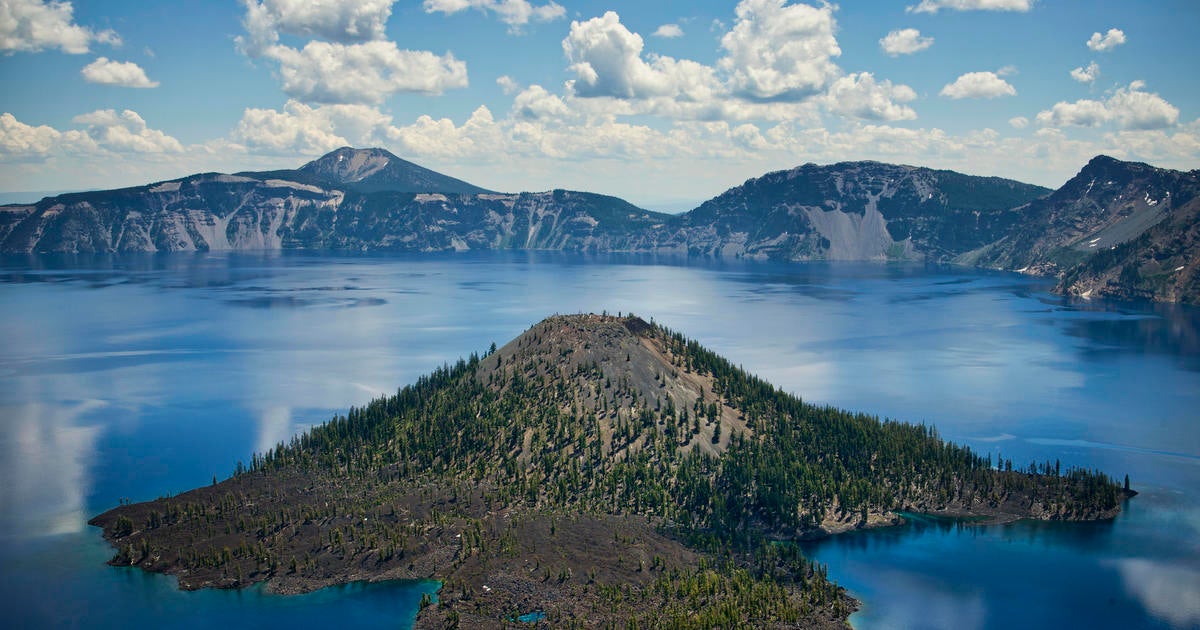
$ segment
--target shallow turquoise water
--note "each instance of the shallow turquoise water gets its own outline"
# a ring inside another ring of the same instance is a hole
[[[506,340],[553,312],[633,311],[677,329],[805,399],[937,425],[943,436],[1021,463],[1048,458],[1131,476],[1141,494],[1114,523],[965,526],[922,520],[904,527],[837,537],[805,548],[866,603],[856,626],[954,628],[1040,626],[1099,627],[1197,627],[1200,619],[1200,318],[1194,308],[1069,302],[1046,294],[1046,283],[1007,274],[883,265],[692,263],[647,258],[581,257],[519,253],[451,256],[176,255],[66,261],[10,259],[0,265],[0,594],[13,627],[71,626],[242,627],[408,627],[426,584],[355,585],[286,598],[257,591],[179,593],[172,579],[103,565],[110,552],[86,518],[127,498],[141,500],[193,487],[230,474],[236,462],[349,406],[390,391],[443,363]]]

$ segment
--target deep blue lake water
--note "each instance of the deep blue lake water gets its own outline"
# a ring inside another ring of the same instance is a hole
[[[500,253],[447,256],[178,255],[76,260],[11,259],[0,262],[0,590],[6,627],[409,627],[425,584],[352,585],[289,598],[260,591],[180,593],[172,578],[105,566],[111,551],[85,520],[125,499],[144,500],[225,478],[239,461],[350,406],[395,389],[447,361],[503,343],[549,313],[631,311],[667,324],[807,400],[938,426],[941,436],[1020,463],[1049,459],[1130,476],[1138,495],[1113,522],[1082,524],[1032,523],[980,527],[919,517],[906,526],[839,536],[805,548],[865,604],[851,620],[857,628],[1200,627],[1200,311],[1182,307],[1076,302],[1050,295],[1046,281],[971,270],[861,264],[681,263],[657,259]]]

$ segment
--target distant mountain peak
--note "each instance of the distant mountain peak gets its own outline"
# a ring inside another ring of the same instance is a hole
[[[1077,177],[1089,177],[1099,173],[1125,172],[1134,173],[1140,172],[1145,173],[1162,170],[1145,163],[1121,160],[1104,154],[1100,154],[1092,158],[1081,170]]]
[[[1130,194],[1157,199],[1167,191],[1182,185],[1193,187],[1200,183],[1195,171],[1191,173],[1156,167],[1143,162],[1127,161],[1101,154],[1094,157],[1085,164],[1078,173],[1055,192],[1054,198],[1071,200],[1080,195],[1087,196],[1093,200],[1103,199],[1105,203],[1130,202],[1126,197]],[[1135,188],[1145,193],[1129,193]],[[1175,191],[1176,196],[1183,193],[1183,189]],[[1176,198],[1175,202],[1182,203],[1182,199]]]
[[[356,149],[348,146],[336,149],[302,166],[299,171],[328,176],[335,176],[338,181],[350,183],[360,181],[387,167],[392,162],[407,163],[385,149],[377,148]]]
[[[471,194],[485,193],[489,191],[458,179],[441,174],[403,159],[382,148],[365,148],[341,147],[302,166],[297,172],[304,176],[334,187],[344,187],[367,193],[384,191],[418,193]]]
[[[1090,160],[1085,167],[1119,163],[1122,160],[1103,154],[1098,154]]]

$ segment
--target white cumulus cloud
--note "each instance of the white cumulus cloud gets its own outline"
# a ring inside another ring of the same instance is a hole
[[[472,9],[497,15],[501,21],[513,27],[521,27],[532,21],[544,22],[560,19],[566,15],[565,8],[552,1],[537,6],[525,0],[424,0],[424,10],[428,13],[440,12],[449,15]]]
[[[390,122],[390,118],[371,107],[362,105],[331,105],[312,107],[295,100],[289,100],[282,110],[247,108],[230,137],[233,141],[256,153],[288,155],[318,155],[346,145],[371,144],[381,127],[386,127]]]
[[[65,133],[46,125],[33,126],[23,123],[15,118],[11,113],[0,114],[0,158],[23,158],[31,156],[44,156],[60,146]],[[74,132],[79,141],[80,132]]]
[[[936,13],[942,9],[962,11],[971,10],[1004,11],[1029,12],[1035,0],[923,0],[917,5],[908,7],[906,11],[917,13]]]
[[[669,78],[656,71],[641,57],[644,41],[641,36],[628,30],[621,22],[618,13],[609,10],[604,15],[581,22],[573,20],[567,37],[562,42],[563,51],[569,63],[568,70],[576,75],[574,91],[581,96],[610,96],[620,98],[635,98],[668,93]]]
[[[833,82],[827,95],[827,106],[829,110],[843,115],[866,120],[884,121],[911,120],[917,117],[913,108],[899,104],[917,99],[915,91],[905,85],[894,85],[888,80],[876,81],[870,72],[848,74]]]
[[[572,22],[568,36],[562,42],[563,50],[570,64],[568,68],[576,77],[570,84],[574,94],[583,97],[610,97],[620,99],[644,99],[656,97],[678,97],[697,101],[708,100],[714,92],[720,89],[712,68],[689,60],[678,60],[665,56],[651,55],[648,60],[642,57],[644,42],[641,36],[628,30],[615,12],[609,11],[602,16],[582,22]]]
[[[785,0],[743,0],[735,7],[736,19],[732,29],[721,38],[721,45],[726,55],[718,61],[718,67],[727,73],[734,93],[756,100],[801,100],[820,92],[842,72],[832,60],[842,53],[835,36],[834,5],[827,4],[817,7],[804,4],[787,5]]]
[[[511,190],[542,190],[555,185],[610,192],[638,200],[635,182],[654,172],[655,190],[679,196],[696,195],[696,186],[712,185],[714,195],[726,182],[756,175],[794,160],[797,154],[818,162],[845,160],[848,156],[994,174],[1052,185],[1070,176],[1090,157],[1100,152],[1126,159],[1153,159],[1156,164],[1187,168],[1200,158],[1200,122],[1178,127],[1171,135],[1159,130],[1125,130],[1086,140],[1073,139],[1058,129],[1043,128],[1030,135],[1006,137],[987,127],[955,134],[936,128],[901,128],[882,123],[848,122],[839,131],[797,120],[784,120],[772,126],[716,120],[677,120],[664,127],[589,115],[573,109],[579,105],[534,85],[521,91],[507,116],[497,117],[486,107],[479,107],[464,120],[426,114],[399,125],[369,106],[308,106],[296,101],[262,119],[247,115],[245,134],[274,129],[273,135],[247,142],[242,153],[264,156],[255,159],[269,163],[274,155],[295,155],[294,146],[314,155],[345,144],[385,146],[402,156],[436,168],[453,166],[467,179],[501,181]],[[510,159],[495,161],[495,154],[503,153]],[[863,84],[861,74],[851,79]]]
[[[98,144],[105,148],[120,152],[145,153],[178,153],[184,150],[183,145],[176,139],[160,130],[148,128],[146,121],[136,112],[126,109],[119,113],[112,109],[104,109],[73,117],[73,123],[87,126],[87,133]]]
[[[1071,78],[1080,83],[1093,83],[1099,77],[1100,71],[1098,64],[1094,62],[1090,62],[1086,67],[1077,67],[1070,72]]]
[[[987,71],[985,72],[972,72],[961,75],[953,82],[944,86],[939,94],[953,99],[974,98],[992,98],[1017,95],[1016,89],[994,72]]]
[[[1072,139],[1057,128],[1043,128],[1030,135],[1006,137],[987,127],[954,135],[938,128],[901,128],[882,123],[849,123],[837,131],[802,120],[782,120],[770,128],[754,123],[733,124],[724,120],[677,120],[664,128],[615,120],[612,116],[594,116],[572,109],[580,103],[561,98],[535,85],[519,92],[507,117],[496,118],[487,107],[479,107],[465,120],[425,115],[399,125],[373,108],[361,106],[308,106],[293,100],[281,111],[248,111],[243,131],[235,140],[246,142],[246,150],[264,154],[286,155],[296,146],[313,155],[346,144],[387,146],[396,153],[429,165],[456,165],[468,179],[487,173],[487,179],[508,182],[512,189],[536,190],[567,185],[628,195],[629,182],[645,178],[647,171],[656,173],[656,184],[669,181],[670,194],[695,193],[695,171],[725,182],[732,170],[747,178],[802,155],[815,161],[832,162],[852,156],[996,174],[1050,185],[1071,175],[1090,157],[1100,152],[1128,159],[1155,158],[1155,163],[1187,166],[1200,157],[1200,123],[1179,127],[1171,135],[1159,130],[1124,130],[1090,140]],[[861,73],[844,77],[862,86],[871,84]],[[496,162],[497,152],[510,157]]]
[[[112,30],[95,31],[74,23],[72,2],[36,0],[2,0],[0,4],[0,51],[19,52],[33,52],[57,48],[69,54],[83,54],[88,52],[92,42],[113,45],[121,45],[120,37]]]
[[[1117,89],[1108,100],[1107,105],[1112,117],[1122,129],[1148,130],[1169,127],[1177,123],[1180,111],[1157,94],[1142,91],[1145,86],[1143,81],[1133,81],[1129,87]]]
[[[623,25],[618,14],[612,11],[585,21],[573,21],[562,46],[574,79],[568,82],[561,102],[576,115],[605,117],[651,115],[680,120],[705,121],[800,120],[820,125],[820,109],[842,116],[871,120],[910,120],[917,115],[906,103],[917,98],[912,88],[877,79],[869,72],[845,74],[831,59],[840,52],[833,34],[832,6],[785,5],[778,0],[745,0],[738,5],[738,18],[720,43],[725,53],[714,66],[646,51],[643,38]]]
[[[757,126],[747,123],[734,127],[730,133],[731,137],[735,143],[747,150],[756,151],[766,150],[770,148],[770,143],[766,140]]]
[[[678,24],[668,23],[659,26],[652,35],[663,38],[679,38],[683,36],[684,32]]]
[[[178,154],[184,151],[183,145],[175,138],[158,129],[149,128],[145,120],[136,112],[128,109],[118,112],[112,109],[102,109],[74,117],[71,122],[85,129],[59,130],[46,125],[32,126],[19,121],[10,113],[0,114],[0,159],[14,159],[44,158],[65,155],[95,161],[98,156],[113,156],[117,154]]]
[[[242,21],[249,37],[238,37],[238,44],[250,56],[256,56],[279,40],[279,33],[350,43],[385,39],[385,27],[395,0],[324,0],[318,3],[307,0],[241,0],[247,12]]]
[[[891,31],[883,38],[878,41],[885,54],[894,57],[911,54],[927,49],[933,45],[934,38],[921,36],[920,30],[912,28]]]
[[[1097,126],[1109,120],[1110,116],[1105,103],[1090,99],[1082,99],[1074,102],[1057,102],[1051,109],[1040,112],[1036,117],[1039,124],[1056,127],[1069,126]]]
[[[247,34],[237,38],[238,48],[251,58],[264,58],[277,62],[284,92],[291,97],[312,103],[335,104],[378,104],[397,91],[438,95],[449,89],[467,87],[467,65],[448,52],[441,55],[428,51],[402,49],[385,37],[385,27],[395,0],[328,0],[321,2],[302,0],[241,0],[247,12],[242,20]],[[315,39],[298,48],[280,43],[280,33]]]
[[[509,75],[502,75],[496,79],[496,84],[500,87],[504,94],[509,95],[513,94],[520,90],[520,84]]]
[[[1049,109],[1041,112],[1036,116],[1039,124],[1052,127],[1075,126],[1095,127],[1110,122],[1125,130],[1155,130],[1173,126],[1178,122],[1179,110],[1157,94],[1144,91],[1144,82],[1134,81],[1127,87],[1117,89],[1104,101],[1084,99],[1073,102],[1059,102]]]
[[[1021,116],[1017,116],[1012,118],[1008,121],[1010,126],[1016,129],[1023,129],[1027,127],[1029,123],[1028,117]]]
[[[103,57],[99,57],[80,71],[86,82],[134,88],[153,88],[158,86],[159,82],[150,80],[143,69],[134,62],[120,62]]]
[[[263,54],[279,62],[283,89],[288,95],[308,102],[323,103],[379,103],[395,92],[439,94],[448,89],[467,87],[468,81],[466,64],[449,53],[438,55],[428,51],[401,50],[392,41],[371,41],[359,44],[342,44],[311,40],[300,50],[277,44],[269,48]]]
[[[1114,28],[1110,28],[1105,34],[1094,32],[1087,42],[1087,46],[1090,50],[1098,52],[1106,52],[1126,42],[1126,36],[1122,30]]]
[[[448,118],[435,119],[427,115],[420,116],[413,124],[401,127],[392,127],[387,131],[388,140],[399,144],[403,154],[442,158],[471,159],[487,155],[508,154],[504,134],[488,108],[480,105],[463,125],[457,126]]]
[[[513,118],[533,120],[566,118],[571,115],[571,111],[561,98],[549,92],[539,85],[532,85],[515,96],[512,108]]]

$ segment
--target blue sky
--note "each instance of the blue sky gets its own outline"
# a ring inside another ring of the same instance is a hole
[[[0,191],[71,190],[127,186],[199,172],[293,167],[341,145],[381,146],[414,161],[495,190],[581,189],[613,194],[653,208],[682,209],[755,175],[804,163],[864,159],[932,166],[1058,186],[1098,152],[1184,170],[1200,167],[1200,4],[1192,0],[1065,2],[1046,0],[882,0],[827,4],[777,0],[616,2],[554,2],[543,0],[196,0],[155,2],[0,0]]]

